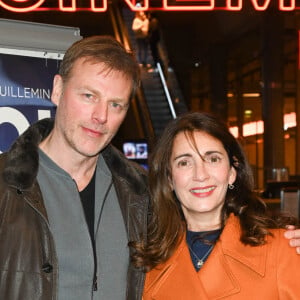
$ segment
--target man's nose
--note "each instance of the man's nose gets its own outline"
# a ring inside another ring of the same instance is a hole
[[[105,123],[107,122],[108,112],[108,104],[103,101],[100,101],[95,107],[93,112],[92,119],[100,123]]]

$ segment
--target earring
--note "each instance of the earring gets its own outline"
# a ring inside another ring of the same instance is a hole
[[[228,187],[231,191],[232,190],[234,189],[234,185],[233,184],[229,184]]]

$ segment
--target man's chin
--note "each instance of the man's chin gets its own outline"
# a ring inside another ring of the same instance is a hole
[[[103,149],[108,145],[106,144],[98,147],[87,149],[81,149],[81,151],[79,151],[83,156],[90,157],[90,158],[98,156]]]

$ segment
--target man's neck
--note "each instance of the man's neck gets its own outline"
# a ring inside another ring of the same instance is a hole
[[[73,178],[77,185],[79,191],[81,191],[87,186],[91,179],[95,171],[99,155],[91,157],[86,157],[76,152],[69,147],[60,147],[53,142],[52,141],[52,132],[48,137],[39,144],[39,148],[53,161],[61,168],[69,174]]]

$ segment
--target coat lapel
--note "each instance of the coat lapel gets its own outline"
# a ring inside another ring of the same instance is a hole
[[[188,248],[185,241],[185,236],[174,254],[165,264],[161,265],[147,274],[147,277],[145,287],[146,299],[162,299],[169,300],[173,299],[188,300],[196,300],[194,299],[208,300],[204,287],[198,277],[198,274],[195,270],[191,260]]]
[[[217,299],[238,293],[240,290],[239,278],[236,277],[229,261],[234,260],[248,268],[250,272],[255,272],[263,277],[266,269],[266,262],[267,248],[266,246],[252,247],[248,245],[244,245],[240,240],[240,226],[237,218],[231,215],[228,220],[220,238],[213,251],[199,273],[199,276],[208,295],[209,299]]]
[[[237,218],[231,215],[228,220],[220,238],[202,269],[197,273],[193,267],[188,248],[184,237],[174,254],[167,262],[159,266],[148,273],[145,287],[146,299],[179,299],[190,300],[199,299],[203,300],[207,299],[211,300],[222,299],[240,293],[243,283],[239,281],[238,270],[242,267],[248,269],[250,278],[252,273],[256,273],[262,277],[265,275],[266,267],[266,257],[268,247],[265,245],[257,247],[246,246],[240,242],[240,226]]]
[[[240,286],[231,269],[222,250],[221,244],[217,243],[213,250],[208,259],[205,263],[203,267],[199,272],[199,277],[208,295],[208,299],[216,299],[229,296],[238,293],[240,290]]]

